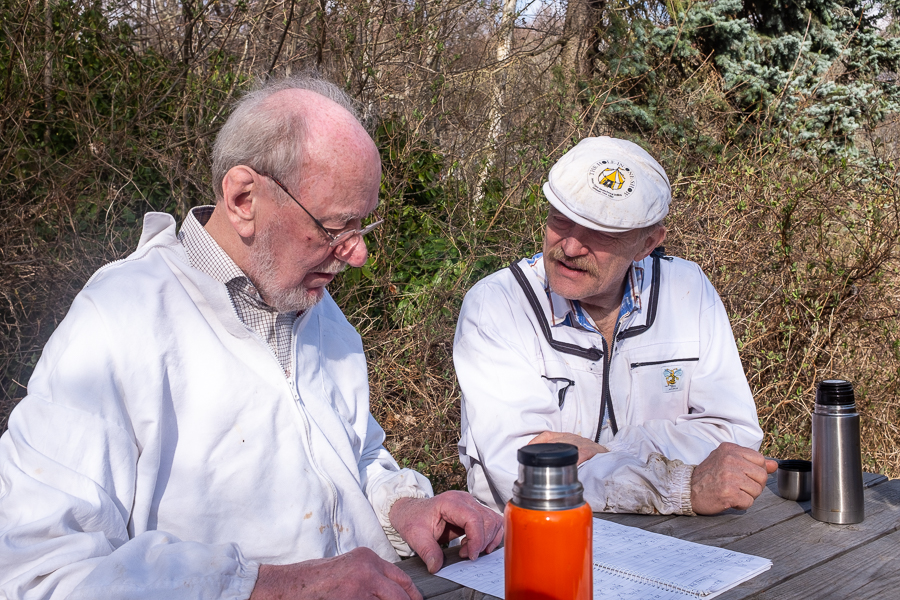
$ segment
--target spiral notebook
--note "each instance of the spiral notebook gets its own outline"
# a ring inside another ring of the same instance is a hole
[[[687,541],[594,518],[593,523],[593,572],[594,598],[608,600],[680,600],[698,598],[712,598],[769,569],[773,565],[768,559]],[[476,562],[462,561],[444,568],[437,575],[490,595],[504,599],[504,573],[503,552],[502,548],[489,555],[480,557]]]

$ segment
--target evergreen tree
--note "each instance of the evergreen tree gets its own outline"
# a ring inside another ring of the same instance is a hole
[[[900,38],[891,37],[889,26],[900,2],[893,0],[878,3],[868,0],[710,0],[683,5],[674,0],[667,6],[670,22],[662,25],[640,20],[630,24],[630,36],[615,33],[617,40],[629,40],[625,45],[609,43],[605,58],[609,71],[619,75],[617,112],[639,128],[651,126],[681,132],[690,124],[673,122],[659,89],[664,74],[668,88],[685,83],[708,58],[721,76],[726,102],[740,117],[743,133],[747,122],[807,153],[849,156],[858,154],[852,138],[859,127],[872,126],[900,108],[900,92],[895,75],[900,69]]]

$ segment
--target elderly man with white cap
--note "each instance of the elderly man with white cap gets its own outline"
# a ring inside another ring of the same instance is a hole
[[[757,453],[762,437],[754,402],[741,365],[726,311],[713,286],[695,263],[665,255],[660,246],[667,232],[662,222],[669,209],[672,191],[662,166],[637,144],[607,137],[583,139],[553,166],[543,190],[550,203],[542,251],[480,281],[466,296],[458,321],[453,356],[463,398],[460,457],[468,472],[469,490],[481,501],[500,512],[510,498],[517,475],[516,449],[530,443],[568,442],[579,448],[579,477],[585,487],[585,498],[595,511],[676,514],[714,514],[729,508],[747,509],[759,494],[778,464]]]

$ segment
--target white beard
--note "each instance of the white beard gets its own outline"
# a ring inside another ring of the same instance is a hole
[[[281,227],[274,225],[257,234],[256,239],[249,256],[248,275],[265,302],[280,312],[303,312],[315,306],[324,296],[324,289],[315,293],[311,292],[302,284],[293,288],[280,288],[277,283],[277,274],[275,265],[276,247],[275,240]],[[346,268],[347,264],[333,257],[315,268],[315,272],[337,274]]]

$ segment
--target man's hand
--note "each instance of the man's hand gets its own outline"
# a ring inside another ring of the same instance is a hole
[[[567,443],[578,447],[578,466],[588,460],[597,454],[609,452],[605,447],[594,442],[587,438],[571,433],[544,431],[529,442],[528,445],[540,443]]]
[[[774,472],[778,465],[777,461],[766,459],[760,453],[725,441],[717,448],[699,465],[694,469],[691,479],[691,500],[693,511],[697,514],[717,514],[729,508],[744,509],[749,508],[765,487],[768,474]]]
[[[260,565],[256,584],[249,600],[302,599],[329,599],[333,598],[395,600],[422,600],[422,596],[406,573],[378,556],[370,549],[362,547],[333,558],[319,559],[287,565]]]
[[[478,503],[470,494],[459,491],[449,491],[429,499],[401,498],[393,504],[389,517],[393,527],[426,564],[430,573],[435,573],[442,567],[443,555],[440,545],[464,534],[466,538],[461,542],[460,557],[475,560],[479,554],[492,552],[503,540],[503,520],[500,515]]]

